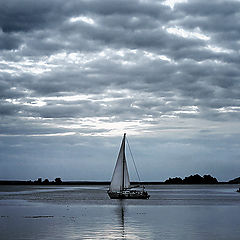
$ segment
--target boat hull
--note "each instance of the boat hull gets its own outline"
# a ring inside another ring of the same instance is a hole
[[[145,191],[130,191],[116,192],[108,191],[108,194],[111,199],[149,199],[150,195]]]

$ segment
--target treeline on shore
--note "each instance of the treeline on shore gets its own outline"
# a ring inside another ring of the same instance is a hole
[[[217,179],[216,178],[211,176],[212,175],[204,175],[203,177],[197,174],[183,178],[185,179],[183,179],[179,178],[181,177],[169,178],[169,179],[165,181],[165,183],[170,184],[215,184],[219,183]]]
[[[163,182],[158,181],[154,181],[140,182],[140,184],[148,185],[161,184],[240,184],[240,177],[234,179],[227,182],[219,182],[216,178],[209,175],[200,176],[199,174],[194,174],[196,175],[191,175],[183,179],[179,177],[170,178]],[[4,180],[0,180],[0,185],[108,185],[111,183],[108,181],[62,181],[60,177],[59,177],[52,181],[51,181],[47,179],[42,180],[42,178],[38,178],[37,180],[33,181],[32,180],[26,181]],[[133,184],[139,184],[139,182],[130,182]]]
[[[38,178],[38,179],[33,181],[31,180],[27,181],[11,180],[0,180],[0,185],[106,185],[111,183],[108,181],[62,181],[61,178],[55,178],[54,182],[47,179],[42,180],[42,178]]]

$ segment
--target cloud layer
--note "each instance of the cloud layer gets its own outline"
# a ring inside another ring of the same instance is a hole
[[[167,177],[172,174],[185,174],[187,170],[181,167],[184,158],[190,161],[189,166],[196,166],[195,171],[213,171],[218,177],[226,178],[235,167],[235,162],[239,155],[236,147],[239,141],[240,81],[239,59],[240,19],[239,13],[240,2],[235,0],[227,1],[220,0],[212,1],[193,0],[189,1],[143,1],[139,0],[114,2],[109,0],[97,1],[93,0],[75,1],[11,1],[0,1],[0,78],[1,150],[2,178],[12,178],[16,173],[9,170],[5,175],[5,170],[17,164],[34,166],[34,158],[46,150],[37,147],[43,145],[42,139],[48,138],[52,149],[56,149],[56,156],[64,162],[65,156],[57,151],[59,146],[70,151],[66,139],[75,139],[73,145],[88,138],[103,144],[110,160],[113,146],[108,144],[112,138],[126,132],[136,138],[145,146],[154,141],[173,144],[164,155],[157,146],[149,157],[154,168],[163,164],[166,156],[171,155],[167,161],[171,162],[165,171],[155,172],[150,170],[145,179],[154,179]],[[82,160],[87,168],[103,160],[99,159],[97,151],[90,157],[85,154]],[[30,160],[22,151],[29,151],[27,146],[29,139],[37,144],[30,149],[35,153]],[[112,169],[106,163],[107,172],[98,173],[104,180]],[[179,147],[183,145],[183,157],[178,157]],[[45,156],[54,166],[54,156]],[[211,167],[219,161],[221,167],[217,170]],[[21,143],[11,154],[12,146],[19,145],[20,138],[25,144]],[[219,151],[214,141],[221,145],[223,150]],[[224,168],[232,164],[232,168],[224,173]],[[79,159],[75,156],[70,154],[73,162]],[[72,175],[60,173],[71,180]],[[61,139],[61,145],[55,144],[57,139]],[[227,150],[235,146],[231,155]],[[86,164],[92,158],[93,164]],[[78,178],[76,173],[72,178]],[[230,159],[231,163],[223,160]],[[140,163],[146,159],[140,159]]]

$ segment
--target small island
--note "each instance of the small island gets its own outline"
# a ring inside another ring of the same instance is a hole
[[[167,184],[217,184],[219,183],[217,179],[216,178],[211,176],[212,175],[204,175],[203,177],[198,174],[194,174],[196,175],[191,175],[182,179],[180,177],[170,178],[164,182]]]

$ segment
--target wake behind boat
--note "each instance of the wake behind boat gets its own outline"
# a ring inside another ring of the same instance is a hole
[[[138,190],[140,186],[131,186],[130,183],[129,175],[127,165],[125,153],[125,148],[126,134],[124,133],[123,139],[121,145],[121,146],[118,157],[113,174],[110,186],[108,191],[107,192],[110,198],[113,199],[147,199],[151,196],[144,190],[144,186],[141,186],[142,190]],[[134,162],[134,166],[136,167],[135,164]]]

